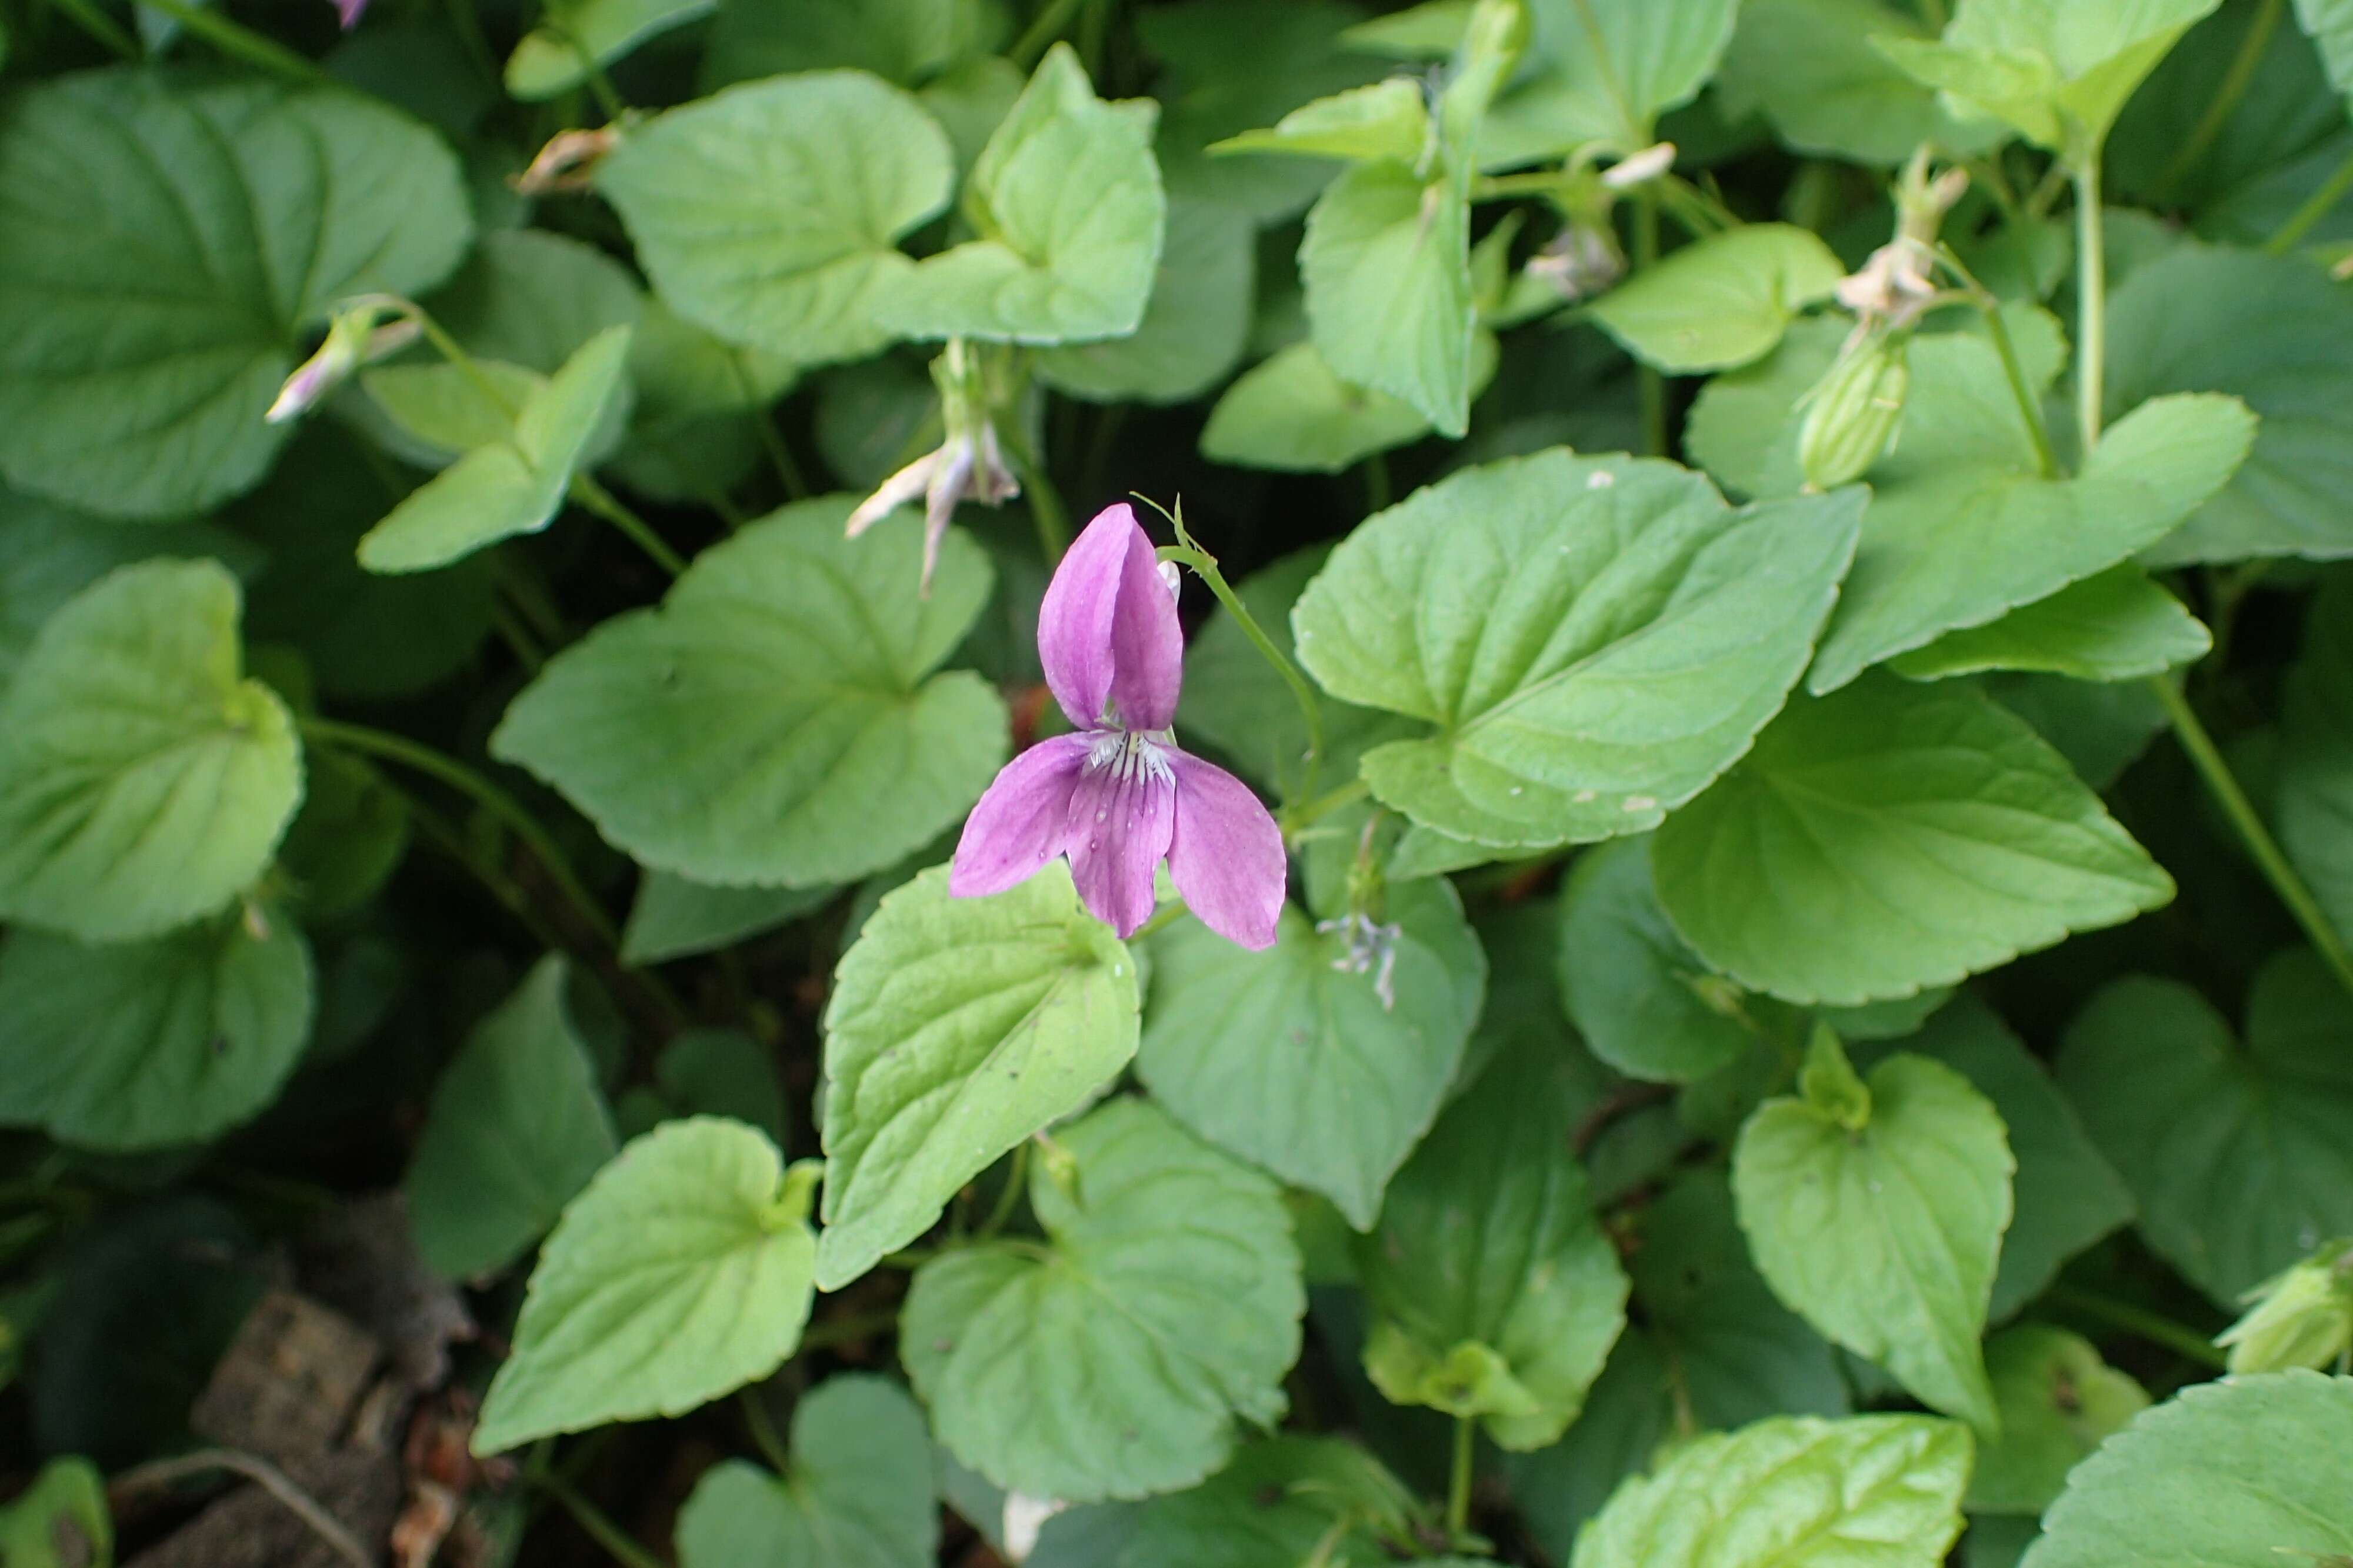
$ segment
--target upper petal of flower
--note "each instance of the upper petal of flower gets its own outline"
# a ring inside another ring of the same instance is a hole
[[[1210,929],[1248,949],[1263,949],[1273,943],[1285,893],[1287,868],[1282,833],[1267,808],[1245,784],[1219,767],[1171,747],[1162,750],[1175,779],[1175,821],[1166,854],[1172,877],[1188,909]]]
[[[967,819],[953,858],[949,887],[954,897],[982,896],[1000,892],[1022,881],[1063,851],[1074,790],[1091,747],[1091,738],[1082,733],[1052,737],[1028,749],[1002,768]]]
[[[1169,848],[1174,824],[1176,786],[1167,764],[1175,748],[1157,746],[1140,736],[1098,731],[1095,752],[1072,791],[1065,846],[1076,888],[1084,905],[1124,940],[1154,912],[1154,871]]]
[[[1114,709],[1120,728],[1148,731],[1165,729],[1173,719],[1182,679],[1182,635],[1175,603],[1156,572],[1156,556],[1131,508],[1124,503],[1107,508],[1090,523],[1059,564],[1040,605],[1039,647],[1049,685],[1071,723],[1084,729],[1102,723],[1107,702]]]

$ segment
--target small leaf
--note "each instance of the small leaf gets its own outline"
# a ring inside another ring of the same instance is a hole
[[[556,373],[524,396],[516,412],[512,435],[476,447],[406,499],[359,542],[358,559],[369,571],[392,574],[429,570],[451,563],[502,539],[543,530],[554,520],[608,405],[621,390],[632,328],[607,328],[578,350]]]
[[[1144,316],[1134,333],[1104,342],[1047,348],[1033,362],[1039,378],[1060,392],[1094,402],[1181,403],[1200,395],[1224,378],[1242,355],[1250,332],[1255,269],[1255,236],[1245,216],[1226,207],[1173,198],[1169,204],[1166,237]]]
[[[473,226],[457,161],[440,140],[407,116],[356,93],[124,68],[55,78],[16,93],[0,124],[0,468],[16,486],[111,515],[171,519],[203,510],[248,489],[263,476],[289,432],[262,417],[302,353],[299,338],[348,296],[380,290],[414,297],[438,282],[463,255]]]
[[[509,1357],[491,1382],[470,1444],[475,1454],[495,1454],[543,1436],[659,1415],[675,1416],[774,1372],[796,1348],[810,1306],[814,1240],[804,1218],[814,1164],[785,1171],[773,1143],[751,1127],[712,1117],[666,1122],[626,1145],[565,1210],[532,1276]]]
[[[1385,393],[1350,384],[1335,375],[1312,342],[1301,342],[1283,348],[1238,378],[1214,405],[1200,439],[1201,454],[1218,463],[1273,470],[1337,473],[1377,452],[1409,444],[1433,433],[1430,420],[1410,404]],[[1470,368],[1471,395],[1476,396],[1493,376],[1498,353],[1493,333],[1474,333]]]
[[[1430,1126],[1456,1073],[1483,990],[1487,965],[1451,885],[1426,879],[1392,886],[1379,921],[1399,928],[1387,948],[1388,1002],[1381,994],[1380,958],[1370,968],[1345,968],[1348,937],[1318,930],[1303,910],[1285,907],[1273,947],[1256,953],[1240,948],[1194,921],[1182,921],[1151,940],[1152,993],[1138,1072],[1162,1106],[1202,1136],[1292,1182],[1329,1195],[1359,1229],[1372,1226],[1388,1180]]]
[[[1950,1422],[1913,1415],[1864,1415],[1832,1421],[1803,1416],[1760,1421],[1734,1433],[1700,1437],[1678,1453],[1653,1478],[1627,1481],[1578,1539],[1572,1568],[1764,1568],[1797,1561],[1829,1568],[1937,1568],[1961,1529],[1960,1502],[1971,1462],[1968,1429]]]
[[[685,1030],[672,1038],[655,1063],[655,1083],[673,1115],[716,1115],[748,1123],[766,1133],[781,1151],[788,1147],[786,1101],[771,1052],[741,1030],[706,1027]]]
[[[1888,661],[1891,668],[1909,679],[1936,679],[1993,669],[2040,670],[2081,680],[2111,681],[2150,676],[2200,658],[2212,647],[2211,636],[2175,597],[2138,568],[2126,563],[2079,580],[2056,593],[1977,626],[1956,630]]]
[[[1314,345],[1332,372],[1342,380],[1397,397],[1418,411],[1441,434],[1459,437],[1467,427],[1477,323],[1469,262],[1469,202],[1453,182],[1426,182],[1401,163],[1379,163],[1353,167],[1327,188],[1311,212],[1299,261]]]
[[[1981,1444],[1966,1503],[1974,1511],[2040,1514],[2059,1496],[2071,1468],[2149,1405],[2148,1395],[2132,1378],[2105,1365],[2094,1345],[2067,1331],[2030,1324],[2010,1330],[1988,1342],[1985,1359],[2000,1416],[2000,1436]]]
[[[74,596],[42,627],[0,702],[0,914],[100,942],[150,936],[221,908],[261,875],[301,795],[301,765],[291,715],[267,686],[238,675],[238,587],[216,562],[154,560],[118,569]]]
[[[841,963],[828,1008],[824,1141],[828,1157],[818,1278],[825,1289],[839,1289],[930,1227],[951,1195],[1008,1150],[1091,1101],[1123,1068],[1136,1051],[1138,982],[1128,950],[1079,904],[1068,870],[1059,861],[1007,892],[981,899],[951,899],[945,868],[936,868],[885,898]]]
[[[614,1154],[617,1142],[586,1047],[565,1007],[567,965],[559,956],[543,957],[512,994],[480,1021],[438,1080],[404,1183],[419,1255],[448,1279],[471,1279],[496,1273],[515,1260],[554,1224],[565,1206]]]
[[[943,210],[955,175],[946,134],[913,97],[863,72],[836,69],[749,82],[670,110],[633,132],[596,168],[596,184],[621,215],[657,291],[680,315],[732,342],[770,351],[803,365],[864,358],[892,339],[879,312],[904,289],[916,265],[895,247],[897,239]]]
[[[1751,1239],[1758,1268],[1779,1296],[1829,1338],[1888,1368],[1922,1401],[1991,1431],[1997,1419],[1978,1348],[2001,1236],[2010,1218],[2012,1159],[1999,1114],[1958,1073],[1924,1058],[1898,1054],[1872,1070],[1868,1121],[1852,1130],[1803,1099],[1767,1100],[1745,1124],[1734,1152],[1734,1186],[1742,1226]]]
[[[104,1479],[93,1464],[79,1456],[52,1458],[23,1490],[0,1510],[0,1560],[16,1568],[105,1568],[112,1562],[113,1529]]]
[[[1652,886],[1650,842],[1646,836],[1609,843],[1578,858],[1563,893],[1556,962],[1561,994],[1570,1017],[1593,1054],[1630,1077],[1652,1081],[1689,1082],[1727,1068],[1751,1049],[1754,1035],[1738,1015],[1739,988],[1715,975],[1689,950],[1662,910]]]
[[[206,1141],[255,1116],[272,1101],[309,1041],[313,1013],[313,974],[309,947],[297,926],[279,912],[259,907],[252,918],[266,934],[256,936],[241,914],[199,922],[157,938],[93,946],[23,927],[0,942],[0,1017],[7,1018],[8,1046],[0,1055],[0,1122],[39,1127],[67,1144],[114,1152],[164,1148]]]
[[[658,870],[647,872],[639,885],[623,931],[620,955],[625,963],[647,965],[728,947],[823,908],[840,891],[839,886],[825,884],[802,888],[711,885]]]
[[[903,1313],[901,1352],[941,1439],[958,1458],[1009,1490],[1072,1501],[1145,1495],[1187,1486],[1218,1469],[1234,1445],[1238,1420],[1271,1426],[1285,1409],[1281,1378],[1298,1354],[1304,1293],[1288,1218],[1273,1184],[1197,1141],[1145,1101],[1122,1098],[1057,1134],[1076,1172],[1067,1191],[1041,1159],[1030,1171],[1029,1197],[1049,1244],[985,1243],[952,1249],[918,1269]]]
[[[1577,1414],[1625,1321],[1627,1281],[1593,1212],[1584,1172],[1560,1135],[1573,1103],[1555,1052],[1524,1049],[1501,1057],[1451,1108],[1388,1187],[1377,1227],[1356,1246],[1358,1269],[1371,1317],[1365,1354],[1366,1372],[1392,1403],[1426,1405],[1456,1415],[1481,1417],[1485,1432],[1502,1447],[1526,1451],[1556,1441]],[[1493,1370],[1484,1385],[1464,1385],[1453,1372],[1465,1349],[1482,1352]]]
[[[544,19],[520,40],[505,65],[502,79],[509,94],[522,102],[544,101],[582,84],[592,71],[626,56],[649,38],[711,14],[717,0],[575,0],[569,4],[550,7]]]
[[[1156,1497],[1142,1508],[1131,1540],[1119,1557],[1120,1568],[1266,1568],[1267,1563],[1310,1563],[1318,1548],[1331,1542],[1329,1563],[1384,1561],[1387,1544],[1403,1531],[1412,1504],[1411,1494],[1364,1448],[1342,1438],[1283,1436],[1247,1445],[1216,1477],[1191,1489]]]
[[[1986,121],[1957,120],[1941,107],[1935,93],[1908,76],[1873,46],[1877,37],[1924,37],[1927,31],[1907,10],[1875,0],[1746,0],[1715,85],[1728,117],[1736,121],[1750,103],[1759,109],[1784,142],[1798,151],[1883,165],[1899,164],[1921,143],[1932,143],[1948,154],[1972,154],[1988,150],[2000,139],[2000,129]]]
[[[921,1411],[896,1384],[878,1376],[847,1373],[829,1378],[797,1404],[792,1419],[790,1472],[784,1477],[741,1459],[726,1460],[704,1472],[678,1516],[677,1553],[681,1568],[735,1568],[753,1562],[778,1568],[926,1568],[937,1560],[939,1519],[932,1477],[932,1445]]]
[[[2126,1561],[2147,1568],[2277,1568],[2287,1562],[2328,1568],[2353,1556],[2353,1500],[2344,1486],[2344,1454],[2353,1450],[2353,1379],[2301,1371],[2237,1377],[2192,1386],[2172,1400],[2145,1412],[2071,1474],[2066,1490],[2045,1516],[2043,1534],[2022,1559],[2022,1568],[2105,1568]]]
[[[1649,829],[1728,766],[1785,700],[1837,590],[1864,498],[1858,489],[1734,511],[1701,477],[1653,459],[1588,458],[1556,450],[1461,471],[1376,516],[1340,544],[1293,612],[1301,660],[1333,696],[1433,723],[1437,733],[1368,752],[1363,770],[1376,797],[1427,826],[1483,844],[1528,847],[1608,837]]]
[[[2263,968],[2250,998],[2243,1049],[2209,1002],[2183,982],[2130,975],[2101,989],[2070,1027],[2056,1075],[2094,1140],[2140,1202],[2140,1229],[2152,1247],[2221,1304],[2229,1305],[2335,1235],[2353,1234],[2353,1058],[2342,990],[2309,951],[2291,950]]]
[[[649,867],[712,884],[809,886],[847,881],[892,864],[955,822],[980,795],[1005,755],[1005,714],[997,695],[970,672],[934,675],[987,602],[992,575],[983,552],[965,537],[946,538],[928,600],[915,592],[922,548],[920,520],[901,512],[854,542],[841,536],[850,501],[839,496],[789,506],[702,552],[659,606],[614,617],[552,660],[513,702],[491,739],[492,754],[528,768],[567,795],[613,843]]]
[[[1824,699],[1795,701],[1732,772],[1660,829],[1653,841],[1653,873],[1661,901],[1682,935],[1708,963],[1744,984],[1801,1003],[1855,1004],[1952,982],[2081,931],[2118,923],[2169,900],[2173,884],[2025,722],[1955,682],[1919,687],[1873,676]]]
[[[1420,159],[1432,131],[1420,85],[1403,78],[1392,78],[1314,100],[1288,113],[1269,129],[1248,131],[1213,144],[1212,153],[1277,153],[1372,162],[1389,161],[1410,164]]]
[[[1106,101],[1096,97],[1074,50],[1060,43],[1048,51],[1026,89],[991,137],[965,184],[962,205],[982,236],[927,258],[894,284],[880,302],[880,317],[893,331],[925,339],[965,337],[1046,344],[1124,337],[1142,323],[1162,247],[1166,205],[1150,147],[1158,110],[1150,100]]]
[[[1592,307],[1592,317],[1637,358],[1669,374],[1687,374],[1742,365],[1770,353],[1799,310],[1828,297],[1845,270],[1826,245],[1810,231],[1787,224],[1747,225],[1694,242],[1604,294]]]

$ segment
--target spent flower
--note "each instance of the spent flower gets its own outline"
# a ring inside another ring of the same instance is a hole
[[[1177,890],[1205,926],[1247,948],[1271,946],[1284,898],[1286,866],[1282,832],[1257,796],[1232,774],[1178,748],[1170,729],[1181,687],[1183,643],[1176,601],[1130,506],[1119,503],[1101,512],[1071,547],[1050,581],[1039,610],[1039,647],[1049,687],[1074,730],[1031,746],[1002,769],[968,818],[954,857],[949,889],[955,897],[986,896],[1013,887],[1059,856],[1067,858],[1082,902],[1124,939],[1153,914],[1155,869],[1165,858]]]
[[[888,513],[921,496],[926,508],[921,592],[927,595],[941,541],[958,504],[966,500],[995,507],[1019,494],[1019,483],[1005,461],[993,415],[999,404],[1011,402],[978,351],[961,340],[952,341],[932,367],[946,432],[943,444],[890,476],[849,517],[846,533],[854,539]]]

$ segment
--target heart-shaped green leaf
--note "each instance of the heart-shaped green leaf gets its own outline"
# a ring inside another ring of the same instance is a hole
[[[513,703],[491,741],[493,754],[529,768],[566,795],[616,844],[649,866],[712,884],[815,885],[849,880],[892,864],[949,827],[980,795],[1006,754],[1005,711],[995,693],[971,673],[931,674],[962,638],[988,596],[992,573],[980,548],[958,535],[945,539],[928,599],[918,596],[922,524],[909,513],[888,518],[855,542],[841,536],[849,500],[831,498],[790,506],[702,553],[658,607],[618,616],[551,661]]]
[[[148,936],[219,909],[261,875],[301,795],[301,766],[290,714],[268,687],[238,677],[238,587],[216,562],[153,560],[119,569],[77,595],[41,628],[0,704],[0,914],[102,942]]]
[[[712,13],[717,0],[575,0],[549,9],[543,20],[520,40],[505,65],[502,80],[510,95],[525,102],[546,100],[579,85],[595,70],[628,55],[647,39]]]
[[[1122,338],[1043,349],[1033,361],[1039,378],[1057,390],[1094,402],[1181,403],[1202,395],[1225,377],[1242,355],[1250,331],[1255,273],[1255,234],[1244,215],[1225,207],[1172,197],[1168,207],[1167,232],[1145,313],[1134,331]]]
[[[2211,634],[2176,598],[2137,566],[2123,564],[2077,581],[2050,596],[2019,607],[1990,622],[1946,633],[1932,642],[1890,659],[1890,668],[1910,679],[1935,679],[1996,669],[2042,671],[2081,680],[2113,681],[2148,676],[2201,658],[2212,647]]]
[[[1440,433],[1459,437],[1466,429],[1473,377],[1477,312],[1469,262],[1469,203],[1458,182],[1424,179],[1405,164],[1385,162],[1352,167],[1326,189],[1311,212],[1299,261],[1314,346],[1330,370],[1343,381],[1396,397],[1418,411]]]
[[[1200,438],[1201,454],[1216,462],[1273,470],[1337,473],[1375,453],[1413,442],[1432,433],[1430,421],[1412,405],[1386,393],[1350,384],[1335,375],[1312,341],[1287,345],[1238,378],[1215,405]],[[1469,383],[1474,397],[1493,376],[1498,353],[1493,333],[1482,331],[1474,334]]]
[[[1136,1049],[1138,984],[1133,958],[1106,927],[1080,907],[1068,870],[1058,861],[1012,889],[988,898],[951,899],[944,867],[886,896],[839,966],[828,1012],[824,1140],[828,1159],[818,1277],[825,1289],[839,1289],[930,1227],[951,1195],[1007,1150],[1087,1104],[1126,1064]]]
[[[1672,1082],[1693,1081],[1730,1066],[1751,1049],[1755,1037],[1737,1014],[1738,989],[1718,979],[1685,945],[1661,908],[1652,886],[1649,839],[1640,837],[1604,845],[1579,858],[1563,891],[1556,966],[1562,1000],[1588,1047],[1609,1065],[1639,1079]]]
[[[1798,310],[1828,296],[1845,271],[1836,256],[1811,231],[1783,224],[1747,225],[1694,242],[1602,295],[1592,306],[1593,318],[1639,360],[1672,374],[1686,374],[1741,366],[1774,349]]]
[[[795,1406],[791,1428],[790,1469],[783,1476],[743,1460],[726,1460],[704,1472],[679,1514],[676,1542],[681,1568],[734,1568],[754,1562],[777,1568],[924,1568],[937,1561],[939,1520],[932,1477],[932,1447],[922,1413],[898,1385],[881,1377],[849,1373],[828,1379]]]
[[[2131,1377],[2106,1365],[2094,1346],[2075,1334],[2040,1324],[2026,1324],[1997,1335],[1986,1344],[1985,1359],[2000,1418],[1999,1436],[1981,1444],[1966,1502],[1973,1511],[2039,1514],[2060,1494],[2069,1472],[2108,1436],[2149,1405],[2148,1394]]]
[[[1873,46],[1879,37],[1926,37],[1928,30],[1906,9],[1882,0],[1746,0],[1715,85],[1727,116],[1736,121],[1751,105],[1762,112],[1784,142],[1799,151],[1883,165],[1899,164],[1923,143],[1933,143],[1950,155],[1982,153],[2002,138],[2000,128],[1985,121],[1957,120],[1941,106],[1935,92],[1908,75]]]

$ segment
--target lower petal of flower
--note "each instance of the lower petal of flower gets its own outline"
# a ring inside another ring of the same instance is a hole
[[[1153,885],[1155,868],[1167,851],[1174,826],[1176,788],[1166,761],[1176,753],[1137,734],[1098,731],[1091,756],[1071,795],[1065,845],[1077,889],[1084,905],[1124,939],[1149,919],[1155,907]]]
[[[1063,851],[1074,793],[1091,750],[1091,738],[1084,734],[1068,734],[1045,740],[1014,758],[999,773],[967,819],[953,858],[949,887],[952,896],[973,897],[998,893],[1026,879]]]
[[[1263,949],[1272,944],[1285,894],[1287,865],[1281,830],[1265,806],[1245,784],[1219,767],[1170,747],[1163,751],[1175,780],[1175,818],[1166,853],[1172,877],[1189,910],[1211,930],[1248,949]]]

